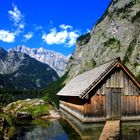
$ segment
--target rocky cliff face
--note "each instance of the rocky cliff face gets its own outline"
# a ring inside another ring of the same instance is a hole
[[[4,49],[0,48],[0,88],[4,88],[23,89],[34,89],[38,88],[39,89],[44,88],[48,85],[59,78],[57,74],[49,65],[45,64],[42,63],[32,58],[26,54],[20,53],[18,53],[14,51],[6,52]]]
[[[59,76],[62,76],[64,74],[67,64],[69,58],[59,53],[51,51],[52,50],[47,50],[43,48],[29,48],[25,46],[18,46],[16,47],[8,50],[10,51],[12,50],[17,52],[19,53],[23,53],[27,54],[31,57],[43,63],[47,64],[51,67],[57,72]]]
[[[103,16],[102,17],[93,28],[91,32],[88,34],[82,36],[77,39],[77,46],[75,51],[70,59],[67,69],[68,71],[69,69],[69,74],[70,78],[71,78],[100,64],[116,57],[120,57],[124,64],[127,65],[130,70],[138,77],[140,77],[140,1],[138,0],[113,0]]]

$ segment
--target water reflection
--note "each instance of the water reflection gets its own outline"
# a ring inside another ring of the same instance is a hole
[[[33,121],[32,124],[22,127],[24,126],[17,127],[17,140],[68,140],[68,138],[65,132],[60,124],[58,120],[54,120],[56,121],[52,121],[51,123],[46,121],[47,122],[42,121],[42,123],[46,123],[47,126],[48,124],[48,127],[44,126],[44,124],[39,124],[35,125]]]
[[[74,128],[74,132],[75,131],[79,134],[80,138],[80,140],[98,140],[102,131],[104,124],[105,123],[83,123],[68,113],[63,110],[60,111],[63,112],[63,117],[66,119],[70,126],[72,126]]]
[[[73,123],[70,119],[71,125],[66,121],[64,120],[54,120],[50,122],[46,121],[36,122],[35,123],[33,122],[29,125],[30,124],[26,125],[17,126],[17,134],[15,139],[20,140],[84,140],[82,139],[90,140],[94,138],[94,140],[97,140],[101,132],[102,128],[103,127],[97,126],[99,127],[95,126],[90,127],[88,126],[80,126],[80,128],[79,128],[73,124],[72,123]],[[94,133],[97,132],[96,134]],[[81,131],[80,129],[81,127]]]
[[[95,123],[95,124],[92,123],[88,124],[84,124],[79,121],[78,120],[67,115],[67,120],[59,120],[47,121],[43,121],[37,120],[30,123],[23,124],[19,126],[17,126],[17,133],[14,139],[19,140],[98,140],[103,128],[104,124],[99,124]],[[135,122],[137,123],[122,123],[122,140],[140,140],[140,122]]]
[[[140,122],[128,122],[126,123],[122,123],[122,140],[140,140]]]

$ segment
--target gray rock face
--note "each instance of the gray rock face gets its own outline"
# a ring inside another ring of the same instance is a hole
[[[49,65],[45,64],[42,63],[32,58],[26,54],[20,53],[14,52],[16,51],[11,51],[7,53],[6,51],[4,52],[1,48],[0,53],[0,54],[4,54],[0,56],[0,87],[3,88],[3,87],[5,88],[24,89],[33,89],[40,88],[38,89],[44,88],[48,85],[59,78],[57,74]]]
[[[13,50],[11,51],[15,51],[19,53],[23,53],[27,54],[31,57],[43,63],[47,64],[57,72],[59,76],[62,76],[64,74],[67,64],[69,58],[59,53],[51,51],[52,50],[47,50],[43,48],[29,48],[25,46],[18,46],[16,47],[8,50],[10,51]]]
[[[113,59],[117,57],[120,57],[124,64],[128,66],[129,69],[133,72],[135,76],[140,76],[140,1],[138,0],[113,0],[103,16],[102,17],[97,23],[92,30],[90,34],[90,39],[87,41],[85,41],[86,37],[82,38],[81,36],[77,41],[77,46],[75,51],[70,59],[67,69],[68,71],[69,69],[69,74],[70,78],[71,78],[100,64],[106,61]]]

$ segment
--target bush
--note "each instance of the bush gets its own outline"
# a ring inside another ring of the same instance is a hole
[[[89,41],[91,37],[90,33],[87,33],[77,38],[77,43],[81,45],[83,45],[89,42]]]
[[[11,94],[10,96],[10,94],[6,92],[1,92],[0,90],[0,108],[3,106],[8,104],[13,101],[13,98]]]

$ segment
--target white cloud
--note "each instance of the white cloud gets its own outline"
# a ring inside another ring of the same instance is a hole
[[[28,32],[28,33],[24,35],[24,38],[27,40],[31,39],[33,36],[33,32]]]
[[[15,34],[5,30],[0,30],[0,40],[2,40],[4,42],[10,43],[15,41]]]
[[[89,29],[87,29],[87,33],[90,33],[92,31]]]
[[[34,24],[33,25],[34,30],[39,31],[37,30],[42,30],[44,28],[40,25]]]
[[[64,30],[70,29],[74,28],[73,27],[69,25],[61,24],[59,27]]]
[[[14,21],[15,25],[16,27],[17,25],[23,18],[23,16],[20,11],[17,7],[18,6],[13,5],[13,12],[12,10],[8,11],[9,14],[11,19]]]
[[[50,45],[55,44],[62,44],[68,47],[69,47],[73,46],[76,42],[77,37],[79,36],[79,32],[77,30],[73,30],[72,31],[73,27],[69,25],[65,25],[63,24],[59,26],[61,30],[59,31],[58,32],[56,28],[52,28],[50,31],[50,33],[46,34],[45,32],[42,36],[42,39],[48,44]]]
[[[60,44],[65,43],[66,39],[68,35],[67,31],[65,31],[57,32],[56,28],[50,30],[52,31],[48,34],[43,34],[42,39],[43,39],[47,42],[45,43],[52,44]]]
[[[18,27],[21,29],[24,29],[25,25],[25,23],[23,22],[21,23],[20,23]]]
[[[74,32],[70,32],[69,35],[69,40],[68,44],[69,46],[73,46],[75,44],[76,40],[79,36],[80,35],[75,32],[77,31],[72,31]]]
[[[23,31],[21,30],[23,30],[25,26],[24,17],[21,13],[21,11],[16,7],[18,6],[13,5],[13,10],[8,11],[10,18],[14,23],[14,26],[17,28],[15,32],[17,35],[21,32]]]

